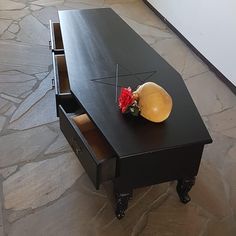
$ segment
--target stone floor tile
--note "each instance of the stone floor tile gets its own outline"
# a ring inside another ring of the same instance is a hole
[[[236,162],[236,139],[235,141],[235,145],[230,148],[228,152],[228,154],[231,159],[231,160]]]
[[[33,65],[29,66],[20,64],[0,64],[0,72],[3,71],[10,70],[14,69],[22,72],[25,73],[33,74],[42,73],[46,71],[50,70],[50,67],[51,68],[49,64],[48,65],[40,66]],[[45,59],[47,58],[46,56]]]
[[[97,5],[94,5],[80,2],[73,0],[66,0],[64,4],[61,6],[57,6],[58,10],[62,10],[79,9],[79,10],[86,9],[92,9],[97,8]],[[101,7],[100,5],[99,7]]]
[[[13,210],[5,210],[6,214],[5,212],[6,220],[11,224],[13,223],[21,218],[25,217],[26,215],[31,214],[36,211],[34,210],[36,209],[31,209],[27,208],[29,209],[15,211]]]
[[[14,23],[14,24],[11,25],[8,30],[12,33],[14,33],[14,34],[18,32],[20,29],[19,25]]]
[[[213,220],[208,223],[207,228],[206,235],[209,236],[235,236],[236,234],[236,223],[235,219],[231,216],[232,217],[226,217],[225,219],[221,220]]]
[[[33,11],[37,11],[42,9],[42,6],[32,5],[30,5],[30,9]]]
[[[29,81],[16,83],[15,81],[14,85],[14,87],[12,83],[4,82],[0,82],[0,93],[4,93],[11,96],[18,97],[26,92],[31,90],[34,86],[36,84],[36,80],[31,80]]]
[[[48,47],[48,43],[50,38],[48,29],[34,17],[32,15],[28,15],[20,21],[19,26],[20,24],[20,30],[18,34],[17,35],[17,40],[28,43],[32,44],[47,45]]]
[[[169,183],[163,183],[165,184],[160,184],[147,187],[139,188],[135,189],[133,193],[133,198],[129,202],[128,208],[125,213],[125,217],[119,222],[120,225],[127,234],[128,235],[137,235],[132,233],[134,228],[136,227],[137,223],[142,216],[144,214],[152,209],[152,207],[162,203],[164,198],[165,200],[168,195]],[[107,181],[102,187],[102,188],[108,197],[109,201],[109,204],[107,204],[94,221],[94,225],[98,228],[103,227],[99,231],[102,236],[102,231],[106,235],[105,233],[111,232],[115,228],[117,227],[117,220],[114,213],[115,205],[115,201],[112,183]],[[93,191],[94,187],[87,183],[89,185],[85,188],[91,190],[89,191]],[[86,180],[82,183],[86,185]],[[110,209],[112,205],[112,210]]]
[[[75,191],[79,191],[81,193],[88,195],[92,194],[93,195],[104,198],[105,199],[109,198],[108,194],[107,194],[105,189],[103,185],[103,183],[98,190],[96,189],[93,183],[89,177],[85,172],[76,182],[76,184],[74,185],[72,190]],[[110,188],[109,191],[111,191],[114,189]]]
[[[226,110],[222,112],[212,115],[208,117],[209,123],[210,128],[214,131],[220,132],[223,131],[231,130],[232,128],[236,128],[236,105],[234,108]]]
[[[55,132],[59,133],[63,132],[60,130],[60,126],[59,121],[58,121],[51,123],[47,125],[47,126]]]
[[[226,136],[220,134],[216,132],[211,132],[211,136],[214,142],[204,148],[203,156],[202,158],[210,163],[219,170],[221,171],[224,165],[225,161],[227,161],[229,158],[228,153],[230,149],[234,143],[234,141],[233,139]]]
[[[2,207],[2,203],[0,200],[0,210],[1,208],[0,213],[0,236],[4,236],[4,232],[3,223],[4,222],[3,217]]]
[[[8,128],[9,129],[22,130],[34,127],[53,122],[58,120],[56,113],[56,112],[55,91],[51,90],[42,98],[42,99],[35,104],[23,115],[17,120],[16,120],[9,125]]]
[[[225,162],[224,172],[224,176],[229,186],[229,201],[233,210],[235,217],[236,215],[236,185],[235,181],[236,177],[236,171],[235,173],[236,163],[235,156],[234,154],[234,158],[230,158],[230,159],[226,164]]]
[[[12,33],[7,30],[8,31],[6,31],[1,35],[0,39],[5,40],[12,40],[16,38],[16,35]]]
[[[37,45],[29,45],[21,43],[12,42],[0,40],[0,71],[12,70],[16,70],[24,72],[30,74],[34,73],[38,73],[48,71],[48,67],[52,62],[51,56],[48,47]]]
[[[149,212],[146,216],[146,223],[145,227],[141,233],[140,231],[140,235],[144,236],[157,235],[175,235],[182,236],[197,235],[201,235],[204,228],[207,222],[208,218],[206,213],[200,208],[195,205],[190,203],[187,205],[181,204],[177,198],[169,197],[162,205],[155,209]]]
[[[84,171],[76,156],[72,153],[67,153],[54,158],[38,162],[29,163],[20,168],[18,171],[3,182],[4,206],[6,209],[19,210],[30,208],[34,209],[44,205],[56,199],[62,195],[67,189],[71,187]]]
[[[4,113],[4,115],[9,117],[15,112],[16,108],[16,106],[14,104],[10,103],[9,104],[10,106],[9,107]]]
[[[134,3],[140,1],[138,0],[104,0],[104,4],[110,4],[108,5],[113,4],[121,4],[124,3],[122,4],[129,2]]]
[[[5,20],[1,19],[0,24],[0,35],[9,27],[12,21],[13,20]]]
[[[62,198],[52,205],[45,208],[35,213],[25,217],[19,220],[11,226],[8,236],[20,235],[29,236],[33,235],[36,236],[42,235],[53,236],[63,236],[68,235],[72,236],[85,235],[96,235],[96,229],[92,222],[93,218],[98,214],[99,210],[102,209],[106,201],[106,198],[100,197],[95,195],[82,193],[78,192],[74,192]],[[121,229],[117,228],[118,229],[113,229],[114,235],[118,235],[118,233],[123,236]],[[36,230],[39,226],[41,230]]]
[[[3,226],[4,222],[4,217],[3,208],[2,197],[1,195],[0,208],[0,236],[4,236],[4,224]]]
[[[184,67],[182,70],[181,74],[184,80],[185,79],[190,78],[196,75],[204,73],[208,71],[210,71],[209,70],[208,66],[204,63],[203,63],[201,59],[189,49],[187,54],[185,62]]]
[[[160,30],[160,29],[153,26],[151,26],[139,23],[127,17],[122,17],[123,20],[137,33],[146,41],[148,42],[146,43],[152,44],[156,43],[158,41],[170,38],[174,37],[173,36],[173,34],[169,32],[169,31],[165,29]]]
[[[31,90],[27,91],[25,93],[21,94],[20,98],[24,99],[25,98],[29,96],[33,91]]]
[[[1,10],[0,13],[0,18],[3,19],[7,19],[18,20],[23,17],[29,14],[30,14],[30,12],[28,8],[27,7],[21,10],[15,10],[10,12],[10,13],[9,15],[9,11],[5,10],[7,11]]]
[[[0,102],[0,114],[2,114],[3,116],[3,114],[7,116],[5,113],[13,106],[13,103],[10,102],[5,100],[4,98],[5,102],[6,101],[5,105],[2,105],[2,107]],[[1,96],[0,98],[1,100]]]
[[[48,76],[49,72],[45,72],[41,73],[38,73],[34,75],[36,76],[38,80],[42,80],[46,78]]]
[[[162,40],[156,41],[152,46],[167,62],[171,65],[182,75],[184,79],[203,73],[209,70],[207,66],[192,52],[186,46],[181,40],[171,33],[173,37],[165,38]]]
[[[25,8],[26,5],[22,3],[9,0],[1,0],[0,5],[0,9],[3,10],[16,10]]]
[[[8,167],[0,170],[0,173],[3,177],[5,179],[9,176],[16,171],[17,167],[17,165],[9,167]]]
[[[36,158],[39,154],[43,152],[52,141],[56,138],[57,134],[52,131],[46,127],[42,126],[37,128],[36,128],[25,131],[9,134],[4,136],[0,136],[1,152],[0,167],[5,167],[19,163],[32,160]]]
[[[125,230],[123,226],[120,221],[116,219],[115,212],[115,199],[113,191],[114,190],[111,181],[106,182],[100,186],[99,190],[96,190],[93,183],[92,183],[90,179],[86,173],[84,173],[77,181],[75,185],[74,184],[72,189],[73,191],[77,191],[82,194],[86,196],[92,196],[95,200],[100,198],[105,199],[105,201],[101,208],[98,209],[96,214],[95,214],[89,222],[93,225],[93,226],[92,232],[95,233],[91,235],[111,235],[110,232],[114,231],[114,227],[118,232],[114,234],[116,235],[120,235],[117,233],[121,233],[118,229],[122,228],[122,230]],[[137,194],[139,196],[143,194],[141,194]],[[143,190],[142,189],[142,193],[145,191]],[[89,207],[89,204],[86,206]],[[119,234],[122,235],[124,234]]]
[[[193,203],[199,206],[199,208],[203,209],[209,213],[213,217],[220,219],[227,216],[231,214],[231,206],[229,203],[227,188],[224,182],[222,174],[213,166],[205,161],[202,161],[201,164],[200,169],[197,176],[195,185],[193,187],[190,193]]]
[[[5,107],[8,103],[8,101],[7,100],[0,97],[0,112],[1,114],[5,112],[6,111],[1,111],[3,107]]]
[[[21,103],[22,100],[13,96],[10,96],[6,94],[2,93],[1,92],[0,97],[1,97],[14,103]]]
[[[45,152],[46,156],[48,154],[58,153],[59,152],[71,151],[71,148],[69,144],[63,134],[60,132],[58,137],[55,141],[55,142],[51,144]]]
[[[116,4],[108,5],[110,7],[117,13],[121,16],[124,17],[124,16],[129,18],[142,24],[144,24],[156,27],[160,29],[166,29],[167,27],[147,6],[142,2],[144,1],[139,1],[135,2],[128,2],[121,4]],[[106,6],[108,6],[107,5],[103,5]]]
[[[234,128],[229,128],[231,129],[221,131],[221,133],[225,135],[226,136],[231,137],[236,139],[236,127]]]
[[[214,113],[221,112],[222,110],[230,108],[236,104],[236,97],[226,86],[226,85],[221,82],[211,71],[207,72],[191,78],[185,81],[188,88],[192,96],[194,101],[198,108],[202,116],[203,115],[209,115]]]
[[[19,71],[7,71],[5,72],[1,72],[0,75],[0,84],[1,82],[10,83],[24,82],[28,81],[33,80],[36,78],[34,77],[33,76],[18,72]]]
[[[28,2],[31,2],[36,0],[9,0],[12,1],[26,4],[26,6]],[[13,11],[14,11],[14,10],[13,9]]]
[[[4,126],[6,122],[6,117],[4,116],[0,116],[0,133],[4,127]]]
[[[143,224],[142,219],[142,217],[154,207],[163,204],[164,200],[168,197],[168,193],[169,183],[163,183],[165,184],[154,185],[150,187],[142,188],[135,189],[133,194],[133,199],[129,201],[129,206],[125,213],[125,216],[120,223],[127,234],[128,235],[136,235],[139,231],[136,229],[140,227],[139,226]],[[116,225],[116,221],[110,219],[110,222],[109,222],[105,224],[105,221],[103,224],[108,226],[104,227],[104,229],[111,229]],[[100,221],[98,218],[98,222]]]
[[[35,91],[22,102],[12,117],[13,118],[9,121],[12,122],[13,122],[18,119],[24,114],[34,105],[41,99],[42,99],[49,90],[51,90],[52,86],[51,84],[52,77],[52,73],[51,73],[40,83],[37,89],[35,89]]]
[[[103,6],[104,2],[104,0],[65,0],[65,4],[69,3],[67,2],[74,3],[80,3],[88,5],[100,6],[99,7]]]
[[[33,4],[41,6],[52,6],[56,5],[63,4],[64,0],[36,0],[38,1],[34,1]]]
[[[32,15],[37,18],[40,22],[46,25],[49,25],[49,20],[52,20],[54,22],[59,22],[58,11],[55,7],[46,7],[39,11],[33,12],[33,14]]]
[[[189,50],[182,41],[175,36],[175,37],[172,38],[159,41],[151,46],[162,56],[162,57],[180,73],[182,73],[183,70],[184,72],[185,65],[187,61],[187,57],[189,53]]]

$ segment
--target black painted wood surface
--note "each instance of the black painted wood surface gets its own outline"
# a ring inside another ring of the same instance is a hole
[[[212,141],[210,136],[204,124],[180,75],[139,36],[115,13],[110,8],[103,8],[103,9],[59,11],[59,15],[71,91],[75,96],[86,111],[90,118],[101,131],[116,153],[121,158],[175,148],[198,144],[203,145]],[[115,71],[117,63],[119,66],[119,92],[121,86],[130,87],[134,89],[139,85],[147,81],[151,81],[155,82],[167,90],[173,100],[173,109],[169,118],[164,123],[153,123],[141,117],[136,118],[124,115],[119,110],[118,105],[115,99]]]

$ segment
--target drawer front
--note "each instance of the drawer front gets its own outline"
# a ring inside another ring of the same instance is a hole
[[[115,156],[108,159],[102,160],[101,161],[97,159],[91,148],[87,142],[85,138],[70,116],[64,110],[61,105],[59,108],[60,127],[67,140],[71,146],[91,180],[96,188],[97,190],[100,184],[105,181],[115,178],[116,168],[116,158]]]
[[[65,58],[64,54],[58,55],[57,55],[54,53],[52,53],[53,61],[53,67],[54,77],[55,83],[54,81],[55,90],[56,94],[70,94],[70,88],[68,76],[67,69],[66,65]]]
[[[57,55],[54,53],[52,53],[53,58],[53,62],[54,78],[53,77],[54,82],[53,83],[55,90],[56,104],[57,116],[59,116],[59,105],[62,105],[64,109],[66,109],[67,112],[71,113],[79,108],[79,104],[74,97],[70,92],[70,89],[68,76],[66,68],[66,64],[65,62],[64,55]]]
[[[50,19],[50,34],[49,49],[56,54],[63,54],[64,52],[64,48],[62,38],[60,26],[60,23],[58,23],[52,22]]]

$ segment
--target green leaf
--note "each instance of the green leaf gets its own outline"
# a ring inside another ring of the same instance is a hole
[[[131,106],[130,111],[133,116],[138,116],[139,114],[139,108],[136,106],[132,107]]]

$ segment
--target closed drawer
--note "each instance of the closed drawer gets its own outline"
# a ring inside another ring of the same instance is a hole
[[[53,52],[53,61],[54,77],[54,81],[53,83],[55,87],[56,104],[57,114],[58,116],[58,109],[59,105],[62,105],[64,109],[66,109],[67,112],[71,112],[75,110],[80,106],[70,91],[70,87],[67,70],[65,58],[64,54],[54,54]]]
[[[61,32],[60,23],[57,23],[50,21],[50,38],[51,38],[49,42],[49,47],[51,51],[56,53],[54,54],[59,54],[64,53],[64,48],[62,38]]]
[[[113,150],[102,134],[92,122],[86,114],[66,113],[62,106],[59,106],[60,127],[68,141],[81,163],[94,185],[98,189],[100,184],[105,181],[115,178],[116,174],[116,156]]]

